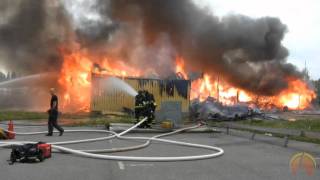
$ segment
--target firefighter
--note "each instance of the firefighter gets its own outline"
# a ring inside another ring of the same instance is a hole
[[[141,115],[143,108],[143,101],[144,97],[143,96],[143,92],[140,90],[139,90],[137,95],[135,97],[135,115],[136,123],[140,122],[139,121],[139,119],[142,114]]]
[[[155,103],[154,96],[150,93],[147,91],[143,91],[143,93],[142,93],[144,98],[143,101],[143,111],[142,113],[143,117],[147,117],[148,119],[142,124],[142,128],[151,128],[152,119],[153,121],[155,118],[154,111],[155,113]]]
[[[154,115],[156,107],[157,106],[155,102],[154,95],[146,91],[146,98],[148,109],[148,124],[153,123],[153,122],[155,118],[155,113]]]
[[[156,112],[157,104],[155,99],[154,98],[153,94],[150,94],[151,103],[152,117],[152,122],[154,125],[154,121],[156,117],[155,117],[154,113]]]
[[[48,134],[45,135],[48,136],[52,136],[53,134],[53,128],[55,127],[59,132],[59,136],[62,136],[64,131],[64,129],[58,125],[58,98],[56,94],[55,93],[55,89],[53,88],[50,89],[51,98],[50,105],[50,109],[47,111],[49,115],[48,122]]]
[[[148,119],[138,127],[142,128],[151,128],[151,125],[150,125],[155,118],[154,112],[155,112],[156,105],[155,102],[154,97],[152,94],[145,90],[141,91],[139,91],[137,96],[135,98],[135,113],[136,123],[140,122],[139,121],[139,119],[142,115],[143,119],[145,117],[149,118]]]
[[[143,100],[142,102],[143,106],[141,114],[142,114],[143,118],[147,117],[148,119],[143,123],[142,123],[140,127],[143,128],[151,128],[150,123],[150,112],[149,99],[149,95],[148,91],[144,90],[142,92]]]

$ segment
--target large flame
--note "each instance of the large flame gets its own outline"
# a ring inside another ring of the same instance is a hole
[[[90,78],[91,74],[90,73],[93,66],[93,63],[84,52],[78,51],[76,52],[63,52],[63,57],[64,59],[62,68],[60,73],[60,77],[58,81],[62,87],[64,92],[62,106],[63,109],[67,108],[72,111],[79,110],[79,111],[84,110],[86,111],[89,110],[90,99],[91,85]]]
[[[122,61],[112,60],[107,57],[99,57],[99,58],[91,56],[84,50],[64,51],[62,50],[61,52],[63,56],[63,63],[58,82],[62,88],[63,94],[62,109],[65,111],[90,111],[91,93],[91,77],[92,73],[104,75],[116,76],[121,77],[125,77],[129,75],[132,77],[137,77],[141,76],[140,71],[126,65]]]
[[[91,56],[87,51],[79,49],[80,50],[66,51],[61,51],[64,59],[58,83],[61,85],[64,99],[63,98],[62,106],[64,111],[90,111],[91,91],[91,77],[92,73],[122,77],[130,76],[133,77],[140,77],[143,75],[142,71],[127,65],[120,60],[108,57],[99,57]],[[214,97],[220,102],[226,105],[230,105],[240,102],[244,102],[253,103],[264,108],[276,107],[281,108],[286,106],[290,109],[304,109],[310,106],[311,102],[316,96],[313,90],[311,90],[305,82],[299,79],[288,78],[288,88],[284,90],[276,96],[269,97],[259,96],[231,86],[219,77],[213,77],[206,73],[204,73],[201,78],[192,81],[190,97],[192,99],[198,98],[200,101],[204,101],[208,97]],[[180,78],[188,79],[188,74],[185,69],[183,58],[178,56],[176,59],[176,73],[178,73]]]
[[[219,79],[219,77],[215,78],[213,78],[209,75],[204,73],[203,77],[192,82],[191,87],[191,99],[199,98],[200,101],[202,101],[206,99],[206,98],[210,96],[215,98],[222,103],[227,105],[234,104],[238,102],[248,102],[252,100],[247,94],[246,92],[236,88],[228,86],[224,83],[222,83]]]
[[[229,105],[234,104],[238,102],[248,102],[252,100],[252,99],[245,91],[232,87],[231,87],[224,83],[219,79],[219,77],[214,78],[210,76],[211,75],[205,73],[202,78],[192,81],[191,85],[191,89],[190,98],[194,99],[198,98],[200,101],[204,101],[208,97],[213,97],[215,98],[224,104]],[[177,65],[176,66],[176,73],[182,74],[185,79],[189,78],[185,70],[184,64],[184,60],[180,57],[179,56],[176,60]]]
[[[311,90],[307,83],[300,79],[288,78],[288,87],[277,95],[275,96],[259,96],[231,86],[224,82],[218,77],[213,77],[205,73],[202,78],[193,81],[191,85],[191,93],[190,95],[191,99],[197,98],[201,101],[203,101],[209,97],[213,97],[223,104],[228,105],[234,104],[239,102],[243,102],[254,103],[258,105],[263,108],[268,108],[275,107],[280,108],[287,107],[293,110],[305,109],[309,107],[312,101],[316,96],[315,92]],[[184,63],[183,59],[179,57],[176,61],[177,65],[176,72],[181,74],[185,77],[188,77],[185,71]]]
[[[288,79],[289,83],[289,84],[288,88],[282,91],[276,98],[276,105],[281,106],[286,106],[291,109],[304,109],[310,106],[311,101],[315,98],[316,98],[316,95],[314,91],[310,89],[306,83],[301,80],[297,79]]]

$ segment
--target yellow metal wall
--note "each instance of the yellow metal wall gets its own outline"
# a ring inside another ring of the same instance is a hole
[[[129,109],[134,109],[134,100],[135,98],[121,91],[114,89],[108,89],[108,91],[104,90],[103,85],[103,79],[107,77],[92,76],[92,80],[93,84],[92,88],[91,109],[93,111],[100,111],[104,113],[113,113],[122,112],[124,107],[131,108]],[[133,78],[124,78],[123,80],[133,87],[136,90],[146,90],[154,95],[157,105],[158,105],[156,110],[159,111],[161,106],[161,103],[165,101],[176,101],[181,102],[182,108],[182,112],[188,112],[190,103],[190,81],[185,81],[188,83],[187,90],[187,96],[185,97],[179,95],[175,87],[173,91],[173,96],[167,94],[165,90],[161,92],[161,83],[165,82],[164,80],[152,79],[145,79],[141,84],[141,79]]]

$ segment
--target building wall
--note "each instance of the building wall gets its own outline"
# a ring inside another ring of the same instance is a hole
[[[188,80],[169,80],[151,79],[129,78],[122,79],[136,90],[146,90],[154,95],[157,105],[157,111],[159,111],[162,103],[166,101],[181,102],[182,112],[187,114],[189,110],[190,100],[190,92],[191,82]],[[112,88],[107,90],[103,87],[105,83],[106,77],[96,75],[92,75],[92,81],[93,85],[92,87],[91,110],[94,111],[99,111],[103,113],[115,113],[122,112],[124,107],[134,110],[134,100],[135,98],[120,90]]]

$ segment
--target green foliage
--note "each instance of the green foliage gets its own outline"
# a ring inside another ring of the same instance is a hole
[[[75,120],[70,123],[71,126],[93,126],[102,125],[109,126],[111,122],[112,123],[133,123],[134,121],[134,119],[130,117],[124,116],[105,116],[107,117],[90,118],[79,120]]]
[[[276,120],[251,120],[241,121],[240,123],[248,125],[259,126],[263,127],[278,128],[283,128],[294,129],[312,131],[319,131],[320,133],[320,119],[311,119],[313,120],[307,119],[303,119],[301,120],[294,121]]]
[[[133,123],[134,121],[133,117],[122,115],[123,116],[117,115],[93,115],[89,113],[76,113],[74,114],[63,114],[59,117],[61,121],[67,125],[74,126],[103,125],[107,125],[110,123]],[[0,111],[0,121],[15,120],[22,120],[43,121],[47,121],[48,115],[47,113],[43,112],[34,112],[14,111]]]
[[[15,111],[0,111],[0,121],[13,120],[33,120],[46,119],[48,115],[44,112],[33,112]]]

